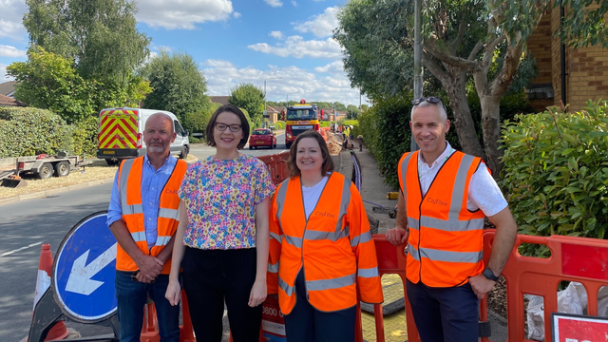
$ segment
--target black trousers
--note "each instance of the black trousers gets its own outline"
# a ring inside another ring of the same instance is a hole
[[[305,279],[301,270],[296,279],[295,287],[296,289],[296,304],[291,313],[284,316],[287,342],[354,342],[355,336],[356,306],[348,309],[334,312],[322,312],[314,308],[308,301],[306,297]]]
[[[468,282],[462,286],[442,288],[428,287],[421,282],[415,284],[406,279],[407,296],[411,306],[415,322],[422,342],[477,342],[479,334],[479,312],[478,299]]]
[[[204,250],[187,247],[182,263],[183,273],[183,284],[189,303],[189,310],[196,336],[197,342],[220,342],[222,337],[222,321],[225,300],[232,336],[234,342],[258,342],[262,316],[262,305],[252,308],[248,306],[251,290],[255,280],[256,268],[256,249],[214,250]]]

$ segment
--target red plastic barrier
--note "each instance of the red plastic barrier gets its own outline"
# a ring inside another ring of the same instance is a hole
[[[551,326],[551,314],[558,311],[557,300],[557,294],[558,286],[561,281],[574,281],[582,283],[587,291],[588,301],[588,316],[598,316],[598,292],[602,286],[608,286],[608,241],[598,239],[561,236],[542,237],[522,235],[518,235],[516,242],[508,263],[502,273],[507,282],[508,341],[530,341],[525,338],[524,329],[526,322],[524,311],[523,294],[530,294],[542,296],[544,300],[545,330],[545,341],[552,341]],[[522,256],[518,251],[518,247],[523,243],[546,245],[551,251],[551,255],[548,259]],[[486,264],[490,256],[495,234],[495,230],[487,230],[484,235],[484,257]],[[487,320],[487,303],[485,297],[481,304],[481,321]],[[490,341],[485,338],[481,341]]]
[[[290,153],[288,150],[279,154],[257,157],[265,163],[272,179],[275,185],[280,183],[284,180],[289,176],[289,172],[287,166],[287,160],[289,159]]]

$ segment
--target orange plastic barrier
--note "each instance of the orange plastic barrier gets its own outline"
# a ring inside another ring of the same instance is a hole
[[[154,304],[147,304],[144,309],[144,318],[140,340],[142,342],[160,342],[157,316]],[[189,313],[189,308],[187,298],[185,293],[182,289],[182,299],[181,303],[182,307],[182,316],[183,324],[180,328],[180,342],[196,342],[193,331],[191,320]]]
[[[279,154],[257,157],[265,163],[272,179],[274,184],[279,184],[289,176],[289,172],[287,166],[287,160],[289,159],[290,153],[288,150]]]
[[[508,341],[532,341],[526,339],[524,333],[525,323],[523,295],[528,294],[542,296],[544,300],[545,330],[545,341],[552,341],[551,326],[551,313],[558,312],[557,299],[558,284],[562,281],[574,281],[582,283],[587,291],[588,301],[588,316],[598,316],[598,293],[601,287],[608,286],[608,241],[598,239],[561,236],[542,237],[522,235],[518,235],[516,242],[508,263],[502,273],[507,282],[507,293]],[[518,251],[518,247],[523,243],[546,245],[551,251],[551,255],[548,259],[522,256]],[[484,259],[486,263],[490,257],[495,234],[495,230],[487,230],[484,235]],[[481,304],[481,321],[487,320],[487,303],[485,297]],[[482,341],[490,341],[485,337]]]

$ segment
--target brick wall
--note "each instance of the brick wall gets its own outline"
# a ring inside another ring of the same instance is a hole
[[[561,68],[560,61],[561,63],[560,48],[560,39],[551,37],[551,57],[552,80],[554,92],[554,105],[559,106],[562,100],[561,95]],[[555,32],[559,30],[560,20],[560,10],[559,6],[553,7],[552,5],[551,16],[551,32]]]
[[[568,90],[569,94],[567,95],[569,102],[571,111],[577,111],[582,109],[586,104],[588,99],[595,100],[608,100],[608,50],[598,46],[594,47],[581,48],[574,51],[568,51],[567,62],[567,67],[569,75]],[[597,8],[598,4],[594,4],[590,9]],[[608,20],[608,14],[605,14],[605,20]]]
[[[537,28],[529,39],[528,42],[528,53],[533,55],[537,63],[538,75],[532,82],[534,84],[545,84],[552,83],[551,74],[552,76],[551,61],[552,57],[551,52],[551,16],[549,12],[543,15]]]

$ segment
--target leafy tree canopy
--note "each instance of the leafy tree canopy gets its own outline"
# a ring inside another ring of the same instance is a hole
[[[210,100],[205,94],[207,90],[205,78],[192,57],[185,53],[175,53],[172,55],[165,51],[161,51],[159,55],[151,59],[149,63],[139,70],[139,75],[149,81],[153,90],[145,99],[144,104],[145,108],[164,110],[170,111],[177,115],[180,121],[189,122],[194,122],[194,120],[185,120],[187,114],[197,114],[206,112],[210,104]],[[191,129],[201,126],[197,124],[186,128]]]
[[[231,89],[231,95],[228,102],[238,107],[246,109],[251,119],[255,122],[261,120],[264,108],[264,94],[261,89],[250,83],[243,83]]]

